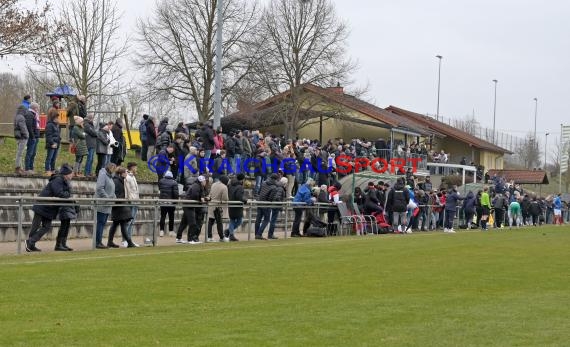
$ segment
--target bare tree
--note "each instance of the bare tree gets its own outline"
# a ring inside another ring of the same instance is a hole
[[[156,89],[167,92],[178,100],[191,102],[195,107],[199,121],[211,119],[213,111],[213,96],[215,45],[215,36],[217,25],[216,12],[217,0],[163,0],[158,4],[154,13],[149,19],[139,22],[139,41],[143,51],[136,63],[149,71],[149,79]],[[245,49],[246,44],[252,35],[255,23],[256,6],[245,0],[225,0],[223,12],[223,81],[222,98],[226,98],[236,84],[248,70],[250,59]]]
[[[0,73],[0,134],[12,136],[13,134],[13,122],[17,107],[20,104],[25,93],[23,82],[18,75],[10,73]]]
[[[306,107],[301,106],[312,97],[303,93],[303,85],[308,83],[323,87],[328,87],[340,84],[346,85],[350,83],[348,76],[356,68],[355,64],[346,58],[346,42],[348,35],[348,29],[344,22],[337,17],[332,0],[301,1],[297,0],[271,0],[264,12],[262,20],[257,32],[256,48],[251,51],[259,51],[249,78],[264,90],[264,97],[278,95],[287,90],[291,91],[285,100],[281,101],[286,107],[280,111],[283,121],[287,126],[287,134],[292,137],[304,124]]]
[[[51,74],[56,76],[59,84],[69,83],[78,89],[79,93],[88,96],[98,93],[99,82],[101,82],[103,91],[108,90],[106,94],[114,94],[117,90],[117,82],[121,76],[118,61],[127,53],[127,44],[119,39],[120,15],[117,9],[116,3],[109,0],[72,0],[63,2],[58,12],[59,18],[66,28],[62,33],[51,33],[59,36],[58,45],[54,45],[47,48],[48,52],[45,56],[38,57],[38,62]],[[35,75],[43,72],[30,68],[29,70]]]
[[[469,115],[461,119],[454,119],[453,121],[455,129],[456,128],[463,131],[475,136],[478,134],[477,132],[480,126],[480,124],[473,115]]]
[[[539,146],[540,146],[539,141],[535,141],[533,134],[529,133],[523,141],[516,146],[515,152],[519,158],[520,162],[529,169],[540,167],[541,164]]]
[[[0,58],[5,55],[18,54],[27,54],[35,52],[49,46],[53,40],[48,34],[49,23],[47,17],[51,7],[46,3],[44,5],[32,10],[25,10],[20,7],[23,1],[17,0],[0,0]]]

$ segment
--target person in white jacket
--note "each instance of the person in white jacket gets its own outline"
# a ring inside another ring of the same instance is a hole
[[[138,184],[136,179],[137,169],[137,163],[133,162],[129,162],[127,165],[127,176],[125,179],[125,198],[129,200],[135,200],[140,198]],[[128,238],[132,240],[132,231],[138,210],[138,202],[135,202],[131,207],[131,212],[132,218],[129,222],[127,228],[127,232]],[[122,244],[124,248],[128,246],[127,240],[123,240]],[[133,242],[137,247],[139,246]]]

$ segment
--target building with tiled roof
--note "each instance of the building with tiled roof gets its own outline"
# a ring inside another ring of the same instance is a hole
[[[302,85],[301,93],[303,97],[300,108],[303,114],[299,119],[300,125],[296,136],[300,138],[320,139],[325,142],[329,139],[340,138],[349,141],[354,138],[365,138],[372,141],[382,138],[395,149],[397,142],[407,146],[413,142],[426,144],[427,148],[439,151],[443,149],[450,156],[450,163],[459,163],[464,156],[467,162],[484,165],[486,169],[492,168],[503,169],[503,155],[509,151],[431,118],[393,106],[384,109],[349,94],[345,94],[342,86],[323,88],[310,84]],[[222,119],[222,124],[237,124],[243,128],[258,128],[273,134],[286,134],[288,129],[285,119],[281,114],[291,103],[291,91],[289,90],[255,104],[244,107],[239,107],[239,111]]]

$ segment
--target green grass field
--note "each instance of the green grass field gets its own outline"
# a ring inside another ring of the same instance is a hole
[[[177,346],[569,346],[570,340],[570,230],[567,226],[501,232],[425,233],[421,234],[245,242],[240,243],[80,252],[69,254],[40,254],[0,257],[0,346],[145,346],[152,345]]]

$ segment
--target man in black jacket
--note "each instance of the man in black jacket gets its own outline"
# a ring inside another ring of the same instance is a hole
[[[39,121],[39,105],[35,102],[31,104],[30,109],[26,112],[25,116],[26,126],[28,130],[29,135],[26,147],[25,166],[24,170],[29,174],[34,174],[34,163],[37,150],[37,144],[39,141],[40,136]]]
[[[42,251],[34,245],[40,240],[51,228],[52,221],[57,217],[60,208],[60,204],[44,202],[40,204],[34,205],[32,209],[34,212],[31,228],[28,238],[25,242],[25,247],[27,252],[38,252]],[[38,196],[43,197],[70,198],[71,194],[71,189],[69,183],[73,176],[73,170],[69,165],[63,164],[58,173],[51,176],[48,183]]]
[[[245,178],[244,174],[241,173],[236,176],[236,178],[232,179],[228,188],[228,198],[230,202],[230,206],[234,206],[228,209],[230,221],[229,222],[229,228],[228,230],[230,241],[239,241],[234,234],[236,229],[242,224],[243,218],[243,207],[235,204],[243,203],[244,204],[248,202],[244,197],[243,181]]]
[[[205,185],[207,184],[207,178],[203,176],[199,176],[186,192],[185,199],[195,201],[193,206],[189,206],[183,207],[183,216],[177,232],[176,241],[178,243],[185,243],[183,242],[178,242],[182,240],[182,234],[187,225],[189,226],[188,237],[188,244],[200,244],[199,238],[204,218],[204,212],[201,205],[207,202]]]
[[[257,207],[257,214],[255,224],[255,239],[265,240],[262,235],[265,228],[270,222],[271,212],[271,206],[265,207]],[[275,191],[278,187],[278,183],[279,175],[274,173],[262,184],[258,200],[262,202],[271,202],[272,197],[275,195]]]
[[[398,178],[396,183],[388,195],[387,203],[390,207],[393,214],[393,218],[392,225],[394,228],[398,227],[398,231],[402,231],[403,229],[407,224],[406,218],[407,206],[409,202],[410,198],[409,192],[404,186],[402,178]]]
[[[211,157],[211,153],[214,148],[215,144],[214,139],[214,133],[211,122],[209,122],[203,126],[201,130],[200,135],[203,144],[203,148],[205,151],[205,158],[207,159]]]

